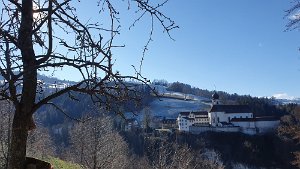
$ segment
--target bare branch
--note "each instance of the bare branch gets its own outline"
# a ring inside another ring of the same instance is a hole
[[[51,102],[48,102],[44,104],[47,105],[51,105],[52,106],[60,112],[64,114],[64,115],[72,120],[79,122],[82,122],[80,119],[74,118],[72,116],[65,112],[65,111],[55,104]]]

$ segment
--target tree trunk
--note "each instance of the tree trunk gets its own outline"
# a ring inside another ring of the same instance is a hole
[[[24,117],[24,113],[20,112],[21,111],[16,111],[14,116],[12,128],[12,135],[11,139],[9,157],[9,161],[8,168],[11,169],[25,169],[26,153],[26,147],[28,132],[28,128],[26,123],[30,122],[30,117]]]
[[[26,160],[26,145],[27,141],[28,131],[36,127],[33,120],[33,108],[35,104],[37,83],[37,70],[35,69],[36,63],[35,53],[34,53],[32,37],[33,23],[33,4],[32,0],[22,0],[21,24],[19,29],[18,42],[21,51],[23,66],[23,82],[22,93],[21,97],[20,102],[15,104],[15,108],[16,108],[13,121],[12,130],[12,138],[10,143],[9,162],[9,169],[24,169]]]

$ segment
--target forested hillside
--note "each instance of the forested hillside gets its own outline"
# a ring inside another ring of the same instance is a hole
[[[80,165],[84,168],[92,168],[96,166],[102,168],[196,168],[237,168],[246,167],[250,168],[263,167],[292,168],[300,165],[298,132],[300,128],[299,117],[299,106],[295,104],[279,105],[272,104],[272,99],[247,96],[232,95],[225,92],[219,92],[222,102],[229,104],[248,104],[256,115],[275,115],[281,117],[281,124],[277,133],[263,136],[250,136],[242,134],[214,133],[206,133],[199,135],[186,134],[177,132],[171,133],[158,133],[153,128],[143,127],[145,118],[141,122],[141,127],[128,131],[123,131],[126,120],[115,111],[109,111],[94,103],[92,99],[86,95],[72,94],[65,94],[53,101],[60,109],[48,105],[43,106],[35,116],[39,126],[37,130],[30,132],[27,155],[45,160],[54,157]],[[152,102],[161,102],[149,87],[136,85],[142,99],[138,103],[134,101],[116,105],[120,113],[128,112],[137,113],[144,113],[144,108],[153,105]],[[1,145],[1,165],[5,167],[7,156],[8,142],[10,138],[9,126],[11,122],[12,107],[6,102],[1,102],[1,121],[0,125]],[[201,90],[178,82],[162,85],[170,91],[193,95],[209,99],[214,91]],[[44,81],[48,83],[64,83],[56,79],[48,78]],[[54,89],[43,88],[49,92]],[[154,85],[160,85],[156,81]]]
[[[248,105],[255,116],[275,116],[280,117],[284,115],[289,114],[295,105],[294,103],[284,105],[280,104],[273,98],[262,97],[262,98],[250,96],[251,95],[239,95],[235,93],[234,94],[230,94],[226,92],[222,91],[217,91],[217,92],[220,97],[221,102],[224,104],[238,104],[242,105],[244,104]],[[180,92],[187,94],[192,94],[198,96],[204,97],[210,99],[213,94],[216,91],[211,91],[200,89],[196,87],[191,87],[191,85],[178,82],[176,82],[168,84],[165,80],[161,80],[161,82],[157,80],[155,83],[160,84],[167,84],[167,90],[171,91]]]

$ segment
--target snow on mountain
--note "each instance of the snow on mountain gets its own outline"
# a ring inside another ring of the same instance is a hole
[[[200,100],[186,100],[175,98],[158,98],[151,102],[149,106],[143,109],[135,116],[131,113],[126,113],[127,118],[135,117],[136,118],[140,121],[144,120],[143,119],[143,116],[145,111],[150,111],[152,117],[157,116],[157,117],[172,118],[177,118],[179,113],[181,112],[188,111],[193,111],[208,110],[210,106],[210,104],[208,104]]]
[[[275,95],[271,96],[277,99],[279,99],[292,100],[297,99],[293,96],[291,96],[286,93],[276,93],[278,94],[273,94]]]
[[[177,118],[179,113],[181,112],[188,111],[193,111],[208,110],[210,107],[210,99],[205,98],[189,94],[186,94],[177,92],[167,91],[165,86],[153,85],[151,87],[155,89],[159,97],[150,103],[150,105],[139,112],[136,118],[140,121],[144,120],[143,119],[143,115],[145,111],[150,111],[152,116],[154,117],[155,116],[169,118]],[[127,117],[129,118],[133,117],[132,113],[127,113]]]
[[[203,97],[197,96],[190,94],[186,94],[178,92],[168,91],[165,86],[157,85],[151,85],[151,86],[157,93],[160,97],[167,98],[179,99],[186,100],[194,100],[194,101],[198,100],[206,102],[211,100]]]
[[[275,104],[288,104],[292,103],[296,104],[300,104],[300,98],[297,98],[293,96],[288,95],[287,93],[277,93],[279,94],[275,94],[271,97],[275,98],[276,102],[275,100]]]
[[[300,104],[300,98],[297,98],[293,99],[276,99],[277,102],[274,104]]]
[[[160,98],[162,99],[157,99],[150,103],[150,110],[154,116],[162,116],[171,118],[175,118],[178,116],[179,112],[188,111],[197,111],[210,108],[208,107],[210,106],[206,104],[199,100],[184,100],[173,98]]]

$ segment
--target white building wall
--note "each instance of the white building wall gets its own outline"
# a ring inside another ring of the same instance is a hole
[[[251,113],[233,113],[217,112],[213,112],[209,113],[210,124],[213,126],[218,126],[218,123],[221,122],[225,122],[229,123],[231,119],[236,118],[253,118],[253,114]],[[246,125],[245,123],[244,125]]]
[[[201,133],[210,131],[211,132],[240,132],[240,128],[238,127],[218,127],[202,126],[190,126],[190,132],[194,134],[199,134]]]
[[[213,131],[213,128],[209,126],[191,126],[190,128],[190,132],[194,134],[199,134],[204,132]]]
[[[179,115],[177,119],[178,130],[182,130],[182,126],[183,127],[181,123],[182,123],[182,119],[180,115]]]
[[[213,112],[209,113],[209,116],[210,124],[215,127],[216,125],[217,127],[218,123],[224,121],[226,118],[226,116],[224,112]]]
[[[223,112],[216,112],[217,114],[216,121],[217,123],[222,122],[227,122],[228,121],[227,114],[226,114]]]
[[[227,122],[229,122],[228,119],[229,116],[231,121],[232,118],[253,118],[253,113],[228,113],[226,114],[227,116]]]
[[[230,122],[235,126],[239,126],[243,128],[255,128],[255,121],[241,121],[239,122]]]
[[[278,120],[274,121],[276,120],[272,121],[256,121],[255,126],[256,124],[256,128],[257,128],[259,133],[265,133],[275,131],[279,125],[280,121]]]
[[[275,131],[278,126],[280,122],[279,120],[274,120],[276,121],[251,121],[243,122],[245,121],[237,122],[231,122],[236,126],[240,126],[242,128],[242,132],[246,134],[253,134],[255,132],[254,134],[258,133],[265,133]],[[256,129],[253,131],[251,130]]]
[[[209,124],[212,125],[212,114],[210,113],[208,113],[208,116]]]
[[[188,132],[189,131],[189,127],[192,126],[193,122],[192,121],[182,117],[178,117],[177,121],[178,119],[178,126],[180,131],[184,131]]]
[[[177,119],[178,128],[180,131],[184,131],[189,132],[189,127],[195,124],[196,125],[208,125],[209,123],[209,119],[207,115],[196,115],[192,112],[187,115],[181,115],[180,113]]]
[[[209,119],[207,118],[195,118],[193,124],[198,124],[203,125],[201,124],[205,125],[208,125],[209,123]]]

